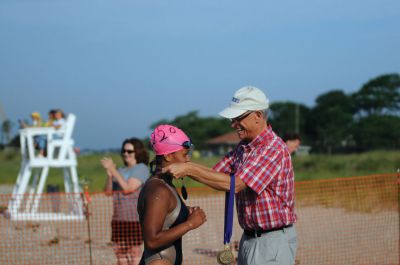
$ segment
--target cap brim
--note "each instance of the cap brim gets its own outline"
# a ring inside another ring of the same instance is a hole
[[[224,111],[219,112],[219,115],[225,118],[226,118],[230,119],[235,118],[245,113],[247,110],[232,108],[233,107],[228,107],[223,110]]]

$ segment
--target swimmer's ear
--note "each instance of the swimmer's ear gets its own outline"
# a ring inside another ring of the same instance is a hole
[[[165,161],[167,162],[171,162],[173,158],[172,159],[172,155],[173,153],[169,154],[167,154],[163,156]]]

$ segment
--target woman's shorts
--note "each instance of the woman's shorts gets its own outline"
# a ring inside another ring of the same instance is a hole
[[[129,246],[138,246],[142,244],[143,242],[143,238],[140,223],[139,221],[121,221],[113,220],[111,224],[112,228],[112,236],[111,241],[121,244],[122,243]]]

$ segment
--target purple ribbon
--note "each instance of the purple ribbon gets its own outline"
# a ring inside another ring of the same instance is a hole
[[[230,190],[226,192],[225,201],[225,207],[224,228],[224,244],[226,244],[230,243],[231,235],[232,237],[233,219],[233,205],[234,201],[235,185],[235,178],[234,173],[230,174]]]

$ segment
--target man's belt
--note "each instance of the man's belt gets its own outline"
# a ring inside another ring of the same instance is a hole
[[[274,228],[266,230],[244,230],[244,234],[250,237],[256,238],[254,237],[260,237],[264,234],[280,230],[292,227],[293,226],[292,224],[284,226],[275,228]]]

